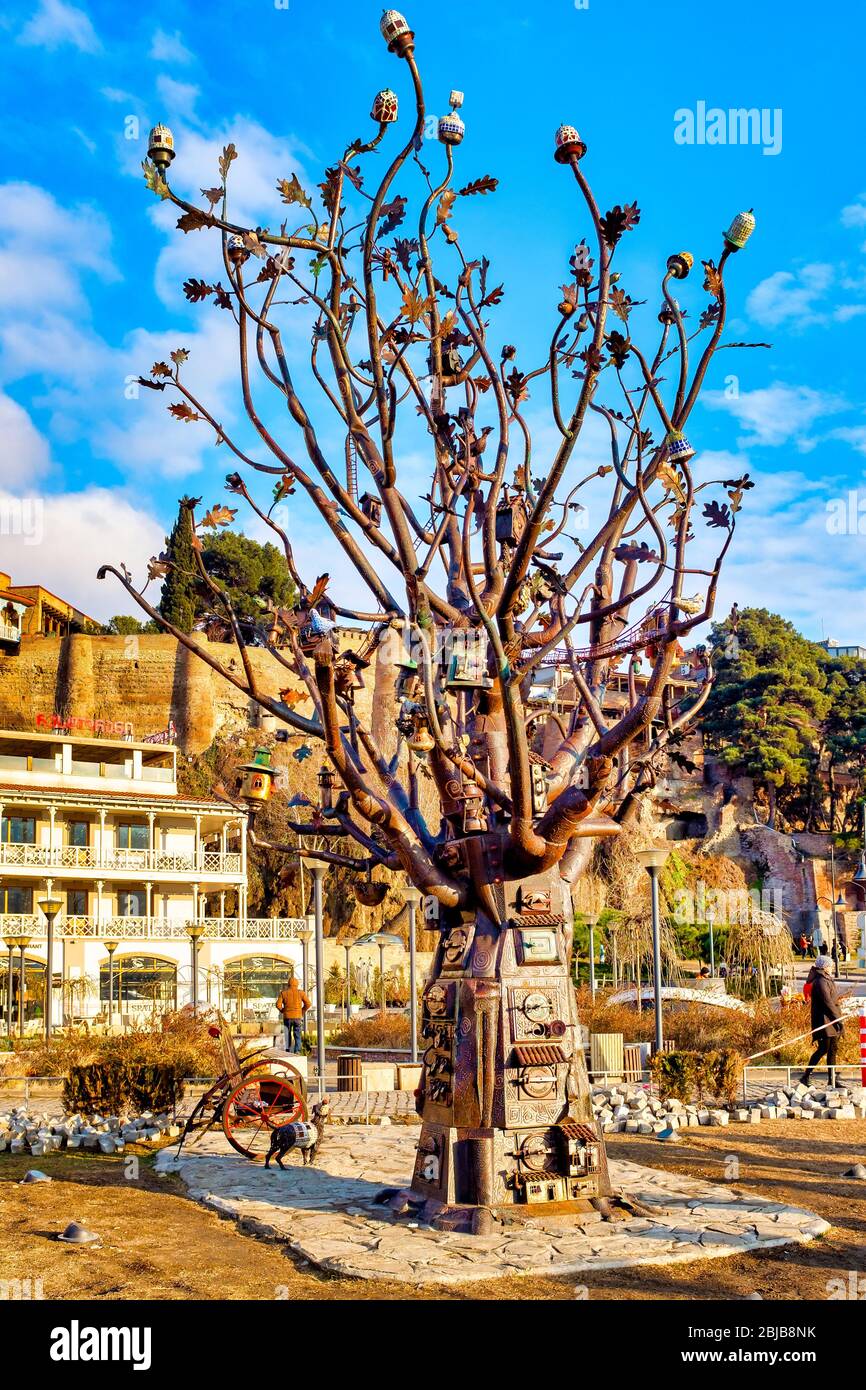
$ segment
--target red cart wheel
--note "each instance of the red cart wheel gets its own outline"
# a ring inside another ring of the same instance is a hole
[[[270,1144],[270,1131],[283,1124],[307,1120],[307,1108],[303,1098],[287,1080],[264,1073],[246,1076],[231,1092],[222,1106],[222,1122],[224,1133],[234,1148],[244,1156],[251,1157],[266,1153]]]

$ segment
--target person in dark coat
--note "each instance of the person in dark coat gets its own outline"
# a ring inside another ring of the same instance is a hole
[[[811,1023],[816,1045],[801,1079],[803,1084],[809,1085],[812,1071],[825,1056],[830,1078],[836,1065],[838,1044],[843,1032],[842,1015],[839,996],[833,976],[833,962],[829,956],[821,954],[810,972],[812,987],[810,997]]]

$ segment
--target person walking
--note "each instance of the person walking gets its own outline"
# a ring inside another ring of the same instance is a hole
[[[803,1085],[809,1085],[812,1071],[825,1056],[830,1083],[834,1086],[838,1044],[843,1032],[842,1016],[839,996],[833,976],[833,963],[830,955],[820,954],[810,974],[812,987],[809,999],[811,1012],[811,1026],[816,1044],[814,1051],[801,1078]]]
[[[286,1050],[290,1053],[299,1054],[301,1050],[302,1023],[304,1014],[311,1006],[311,1001],[305,992],[300,987],[294,975],[291,975],[277,998],[276,1007],[282,1016],[284,1028]]]
[[[824,949],[824,942],[823,931],[820,923],[816,923],[811,934],[811,945],[816,958],[820,956]]]

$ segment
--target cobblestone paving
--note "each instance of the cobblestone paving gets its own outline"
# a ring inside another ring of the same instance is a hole
[[[345,1123],[364,1123],[368,1115],[372,1117],[386,1116],[397,1122],[421,1124],[415,1108],[414,1093],[406,1091],[337,1092],[330,1090],[332,1118]],[[315,1083],[310,1094],[311,1104],[315,1099]]]
[[[721,1185],[702,1182],[623,1161],[610,1161],[612,1183],[653,1210],[653,1215],[609,1224],[598,1219],[532,1218],[487,1236],[461,1235],[399,1220],[372,1203],[383,1186],[402,1187],[408,1183],[413,1166],[415,1134],[407,1127],[353,1125],[328,1131],[316,1166],[301,1168],[299,1155],[289,1154],[286,1171],[268,1170],[233,1153],[221,1135],[210,1134],[178,1160],[174,1148],[162,1150],[157,1160],[157,1172],[179,1172],[193,1197],[264,1234],[285,1239],[292,1249],[326,1271],[364,1278],[388,1277],[415,1285],[456,1284],[508,1275],[590,1275],[595,1270],[686,1262],[810,1240],[829,1230],[828,1223],[808,1212]]]

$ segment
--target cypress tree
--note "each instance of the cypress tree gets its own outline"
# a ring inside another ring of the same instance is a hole
[[[187,633],[192,632],[197,613],[196,574],[193,541],[192,515],[189,498],[183,497],[180,502],[178,516],[170,535],[166,540],[166,553],[172,567],[164,579],[159,609],[163,617],[181,631]]]

